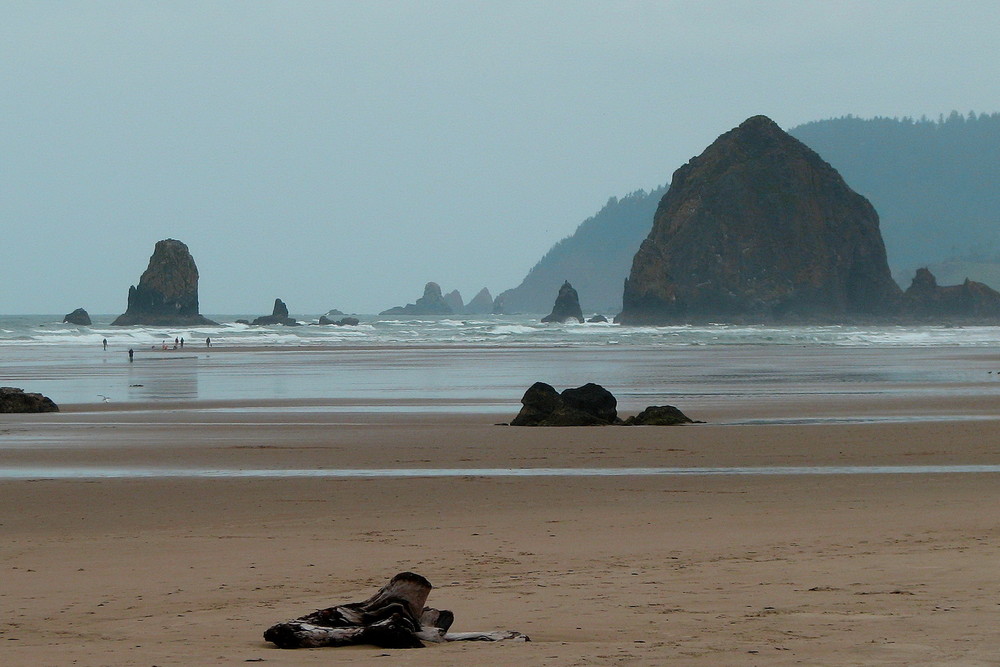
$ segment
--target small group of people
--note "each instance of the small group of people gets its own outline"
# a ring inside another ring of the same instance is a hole
[[[174,349],[184,349],[184,337],[174,338]],[[135,361],[135,349],[130,347],[128,350],[128,358],[129,362]],[[212,337],[205,338],[205,347],[212,347]],[[100,342],[104,347],[106,352],[108,348],[108,339],[106,338]],[[168,349],[166,342],[162,343],[164,350]],[[154,344],[153,348],[155,351],[156,347]]]
[[[175,337],[173,347],[173,349],[183,349],[184,347],[185,341],[183,337]],[[134,348],[129,348],[127,351],[130,363],[134,361]],[[102,341],[103,348],[106,352],[108,348],[108,341],[105,337]],[[211,337],[206,337],[206,347],[212,347]],[[168,344],[165,340],[162,344],[162,350],[168,350]],[[151,349],[156,349],[155,344]]]

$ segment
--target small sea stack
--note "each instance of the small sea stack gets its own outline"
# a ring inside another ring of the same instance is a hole
[[[289,312],[287,306],[280,298],[276,298],[273,307],[271,315],[261,316],[254,319],[250,324],[254,326],[271,325],[299,326],[299,323],[294,319],[289,317]]]
[[[61,322],[79,326],[92,326],[92,321],[88,313],[84,308],[80,307],[65,315]]]
[[[575,320],[581,323],[585,322],[582,312],[577,291],[572,286],[568,281],[565,281],[559,291],[552,310],[550,314],[542,318],[541,322],[546,323],[555,322],[560,323],[569,320]]]

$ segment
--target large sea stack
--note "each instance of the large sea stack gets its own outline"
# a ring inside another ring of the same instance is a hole
[[[735,322],[837,322],[888,318],[899,310],[902,292],[891,278],[877,215],[870,203],[847,185],[835,169],[765,116],[754,116],[719,138],[700,155],[676,171],[654,217],[652,230],[636,254],[625,287],[622,312],[618,320],[625,324],[659,324],[706,321]]]
[[[129,288],[127,310],[111,323],[118,326],[140,325],[159,326],[192,326],[217,324],[199,314],[198,293],[198,270],[187,246],[178,240],[166,239],[157,242],[147,268],[140,278],[139,283]]]

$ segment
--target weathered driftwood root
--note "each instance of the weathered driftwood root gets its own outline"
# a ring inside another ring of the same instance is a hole
[[[511,631],[447,633],[454,620],[453,612],[423,606],[433,586],[424,577],[410,572],[403,572],[395,576],[372,597],[362,602],[346,604],[319,610],[305,616],[275,625],[265,631],[264,638],[281,648],[306,648],[363,644],[370,644],[384,648],[418,648],[423,646],[423,642],[529,640],[528,636]]]

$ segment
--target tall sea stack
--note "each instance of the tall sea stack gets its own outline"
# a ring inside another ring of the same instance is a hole
[[[129,288],[127,310],[111,323],[118,326],[140,325],[161,326],[192,326],[217,324],[199,315],[198,292],[198,270],[187,246],[182,242],[172,239],[157,241],[147,268],[140,278],[139,283]]]
[[[866,199],[849,188],[835,169],[765,116],[754,116],[720,137],[701,154],[676,171],[654,217],[652,230],[636,254],[625,286],[621,324],[661,324],[691,322],[837,322],[890,317],[899,310],[902,292],[891,278],[876,211]]]

